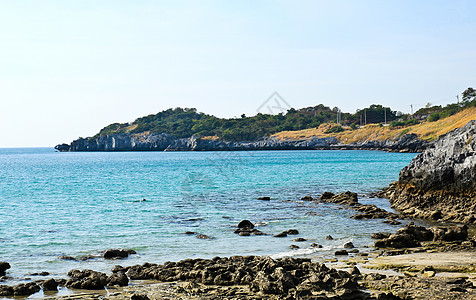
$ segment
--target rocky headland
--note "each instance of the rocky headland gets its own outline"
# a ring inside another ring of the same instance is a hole
[[[398,181],[385,190],[382,195],[389,198],[393,208],[398,210],[406,217],[429,219],[446,222],[454,222],[470,224],[476,224],[476,119],[468,123],[463,127],[452,131],[439,137],[435,142],[433,147],[427,149],[415,157],[410,164],[401,170]]]
[[[432,143],[422,140],[415,134],[406,134],[399,138],[386,140],[365,140],[358,142],[347,144],[339,143],[335,137],[315,137],[303,139],[281,139],[274,137],[268,137],[253,141],[241,141],[235,142],[216,139],[209,139],[192,136],[188,138],[176,138],[166,133],[157,134],[145,133],[138,134],[128,133],[121,133],[89,138],[81,138],[74,141],[70,144],[61,144],[54,147],[60,152],[77,151],[238,151],[261,150],[311,150],[315,149],[324,150],[329,149],[352,150],[381,150],[397,152],[420,152],[431,146]]]

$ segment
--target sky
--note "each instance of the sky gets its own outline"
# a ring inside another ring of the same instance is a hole
[[[200,111],[220,117],[252,116],[258,113],[270,96],[277,92],[290,107],[299,108],[323,104],[349,113],[376,103],[409,114],[411,104],[415,110],[428,104],[443,105],[456,101],[456,96],[469,87],[476,87],[476,1],[379,1],[349,0],[309,1],[219,0],[215,1],[77,0],[0,0],[0,117],[3,127],[0,131],[0,147],[50,147],[82,137],[92,136],[108,124],[119,122],[131,122],[139,117],[176,107],[194,107]]]

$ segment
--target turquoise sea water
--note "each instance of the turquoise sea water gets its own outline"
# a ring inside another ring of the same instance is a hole
[[[59,153],[47,148],[29,149],[0,149],[0,261],[8,261],[12,266],[9,275],[20,280],[30,273],[46,271],[51,273],[50,277],[64,277],[69,269],[84,268],[107,272],[114,264],[133,265],[147,261],[157,263],[194,257],[209,258],[215,256],[244,255],[272,255],[276,257],[288,255],[327,256],[350,240],[358,247],[371,245],[370,233],[380,231],[396,231],[395,227],[381,223],[381,220],[355,220],[348,218],[356,212],[335,205],[314,203],[300,200],[305,195],[317,197],[324,191],[341,192],[349,190],[359,193],[361,202],[372,203],[389,208],[388,201],[365,196],[398,179],[399,170],[409,163],[416,154],[389,153],[377,151],[267,151],[245,152],[171,152]],[[139,253],[121,261],[109,261],[99,258],[86,261],[69,261],[58,259],[62,255],[79,257],[118,247],[133,249]],[[259,229],[271,235],[263,236],[241,237],[233,233],[234,227],[242,218],[260,224]],[[272,235],[291,228],[299,229],[300,235],[277,239]],[[212,240],[197,239],[192,235],[185,235],[186,230],[213,236]],[[322,249],[308,248],[314,242],[324,245]],[[299,243],[291,241],[298,236],[309,240]],[[290,244],[298,244],[302,249],[290,250]],[[262,196],[270,196],[272,201],[257,200]],[[324,240],[329,234],[335,237],[333,241]]]

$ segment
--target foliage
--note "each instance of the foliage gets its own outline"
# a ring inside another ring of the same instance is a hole
[[[151,133],[167,133],[177,138],[183,138],[195,135],[200,137],[207,136],[216,136],[224,140],[235,141],[255,140],[283,131],[293,131],[318,127],[324,123],[336,123],[339,113],[341,123],[328,129],[327,133],[335,133],[344,131],[343,126],[350,126],[353,130],[357,129],[357,124],[375,124],[389,122],[391,128],[408,126],[420,123],[414,118],[410,118],[406,115],[392,110],[388,107],[372,103],[368,108],[357,110],[355,114],[341,112],[337,107],[331,108],[322,104],[316,106],[299,109],[292,108],[285,112],[275,115],[263,114],[259,113],[255,116],[249,117],[243,114],[238,118],[220,118],[199,112],[194,108],[180,108],[170,109],[154,114],[139,118],[131,123],[113,123],[102,129],[95,137],[113,134],[150,132]],[[429,115],[432,121],[438,117],[442,119],[452,115],[467,107],[476,106],[476,90],[469,88],[462,93],[462,102],[448,105],[444,107],[428,105],[414,115],[420,114],[424,118]]]
[[[440,118],[440,117],[439,113],[432,113],[429,118],[429,122],[434,122],[439,120]]]
[[[410,120],[402,121],[391,121],[389,125],[390,128],[403,127],[414,125],[418,124],[419,122],[417,120],[413,119],[408,119]]]
[[[333,126],[327,129],[324,133],[336,133],[344,131],[344,128],[343,128],[339,125],[335,126]]]

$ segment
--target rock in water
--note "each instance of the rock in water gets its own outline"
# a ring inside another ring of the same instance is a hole
[[[401,170],[398,182],[389,188],[387,192],[393,207],[399,210],[405,215],[413,217],[465,223],[476,223],[476,119],[468,123],[463,127],[452,131],[439,137],[432,148],[426,150],[414,158],[410,164]]]
[[[0,262],[0,276],[2,276],[6,275],[6,270],[11,268],[10,264],[7,262]]]

